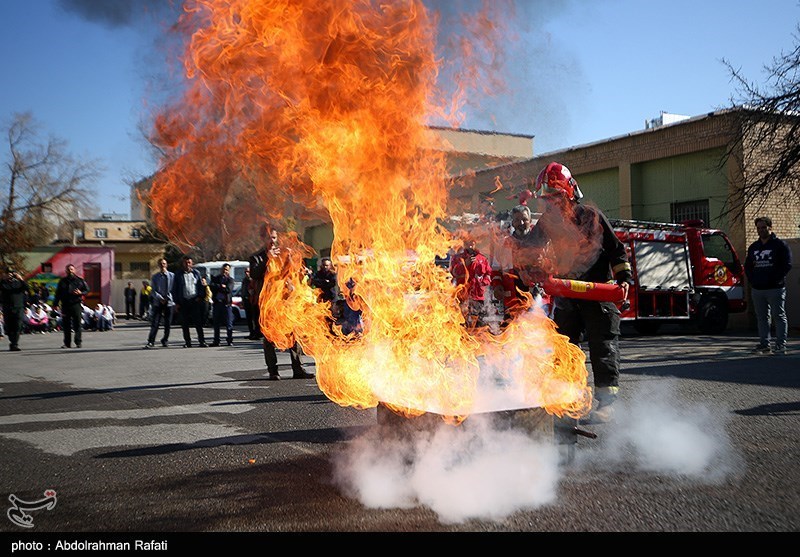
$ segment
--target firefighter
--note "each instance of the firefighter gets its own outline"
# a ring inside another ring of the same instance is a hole
[[[551,162],[541,171],[536,180],[535,193],[542,210],[542,215],[531,232],[533,244],[547,244],[542,263],[544,272],[559,277],[594,282],[616,281],[622,288],[626,300],[632,280],[631,268],[624,245],[618,239],[605,215],[595,207],[580,204],[582,193],[567,167],[557,162]],[[619,350],[620,312],[615,303],[556,297],[553,318],[560,332],[569,338],[572,343],[578,345],[583,334],[588,344],[593,375],[596,406],[583,423],[602,423],[610,421],[613,415],[613,404],[618,395],[620,360]]]

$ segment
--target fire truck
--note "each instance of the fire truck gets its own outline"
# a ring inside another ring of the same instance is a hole
[[[689,323],[697,325],[700,332],[710,334],[722,333],[727,327],[729,314],[746,311],[743,266],[727,235],[722,230],[707,228],[701,220],[686,221],[680,224],[624,220],[610,220],[615,232],[626,247],[632,268],[634,283],[629,292],[628,303],[622,310],[622,320],[633,325],[641,334],[655,334],[663,323]]]

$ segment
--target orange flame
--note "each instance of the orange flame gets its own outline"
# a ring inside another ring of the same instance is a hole
[[[172,155],[152,187],[152,207],[157,223],[174,238],[185,238],[189,243],[209,229],[196,214],[210,205],[222,212],[229,194],[221,181],[227,174],[240,176],[252,187],[257,203],[242,205],[245,218],[262,206],[265,213],[301,219],[309,210],[326,213],[333,226],[332,260],[336,263],[341,289],[353,277],[365,313],[363,334],[343,335],[339,327],[329,327],[331,307],[318,301],[301,270],[310,250],[291,232],[282,239],[282,259],[271,261],[260,300],[262,330],[280,348],[289,348],[296,340],[316,363],[318,385],[330,399],[341,405],[367,409],[383,402],[405,416],[435,411],[455,423],[482,408],[482,386],[487,375],[505,383],[516,407],[540,406],[557,415],[582,416],[588,409],[590,398],[583,352],[557,333],[551,321],[533,307],[499,334],[466,328],[449,272],[433,263],[454,245],[454,238],[443,225],[448,197],[448,174],[443,149],[424,122],[433,115],[458,114],[461,105],[443,103],[437,86],[436,19],[419,0],[377,3],[367,0],[191,0],[181,26],[192,31],[185,61],[189,86],[182,102],[169,109],[155,122],[160,141]],[[501,29],[483,17],[479,29]]]

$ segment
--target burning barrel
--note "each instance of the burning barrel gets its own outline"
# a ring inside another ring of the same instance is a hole
[[[476,416],[489,416],[496,427],[521,430],[533,439],[545,443],[556,443],[561,462],[567,464],[573,461],[578,435],[595,439],[595,434],[578,429],[578,420],[566,416],[558,417],[548,413],[542,408],[518,408],[475,413]],[[389,435],[393,435],[401,438],[413,436],[415,432],[432,430],[444,424],[443,416],[433,412],[426,412],[418,416],[406,417],[395,412],[382,402],[377,405],[377,424]]]

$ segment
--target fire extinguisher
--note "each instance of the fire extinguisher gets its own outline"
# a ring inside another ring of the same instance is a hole
[[[560,278],[550,276],[543,283],[543,288],[548,295],[553,296],[585,300],[612,302],[622,304],[621,308],[623,311],[629,308],[630,304],[624,296],[624,292],[621,286],[615,283],[602,283]]]

